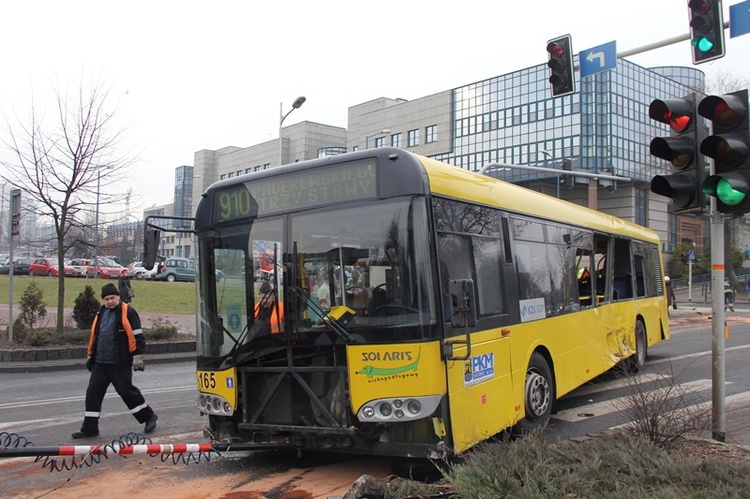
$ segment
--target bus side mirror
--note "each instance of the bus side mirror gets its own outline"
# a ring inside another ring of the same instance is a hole
[[[468,279],[449,280],[449,291],[451,303],[451,323],[454,328],[473,326],[476,324],[475,289],[473,280]]]
[[[160,242],[160,231],[155,228],[146,226],[144,234],[144,254],[143,267],[148,270],[153,269],[157,256],[158,249]]]

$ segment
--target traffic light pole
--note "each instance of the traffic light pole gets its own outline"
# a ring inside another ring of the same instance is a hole
[[[632,49],[618,52],[616,56],[619,59],[646,52],[652,50],[665,47],[674,44],[685,41],[690,40],[691,36],[689,32],[687,33],[663,40]],[[729,29],[729,22],[725,21],[723,25],[724,29]]]
[[[8,262],[9,266],[9,310],[8,342],[12,347],[13,341],[13,287],[14,265],[14,240],[13,219],[13,211],[12,206],[9,215],[9,258]]]
[[[725,338],[724,334],[725,324],[724,282],[725,278],[724,249],[724,225],[721,213],[717,209],[716,198],[711,198],[712,219],[711,224],[712,295],[712,408],[712,438],[723,443],[726,437],[725,430],[726,419],[725,414]]]

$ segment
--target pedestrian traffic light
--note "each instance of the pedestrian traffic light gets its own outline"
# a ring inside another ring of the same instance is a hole
[[[655,137],[650,144],[651,155],[670,161],[672,165],[672,173],[668,175],[656,175],[651,182],[651,191],[672,199],[675,213],[692,212],[701,212],[706,204],[702,186],[706,175],[704,157],[697,153],[699,144],[705,133],[702,125],[697,122],[697,98],[695,93],[681,99],[651,101],[649,108],[649,118],[669,125],[672,133],[670,137]]]
[[[569,188],[574,187],[575,183],[574,176],[570,174],[564,174],[562,183],[564,187]],[[562,170],[566,172],[572,172],[572,160],[568,159],[564,159],[562,163]]]
[[[747,152],[750,147],[750,136],[748,112],[748,90],[743,90],[721,96],[709,96],[703,99],[698,108],[699,114],[712,122],[712,135],[703,140],[700,146],[700,152],[714,159],[714,174],[707,178],[703,185],[703,192],[717,198],[717,208],[720,213],[750,213],[750,159]]]
[[[698,64],[720,58],[725,55],[724,34],[723,16],[721,0],[689,0],[688,4],[690,24],[690,35],[693,63]]]
[[[571,35],[565,35],[548,41],[547,45],[548,59],[548,66],[550,69],[550,75],[549,80],[551,87],[552,97],[558,97],[568,95],[575,92],[575,85],[572,46]]]

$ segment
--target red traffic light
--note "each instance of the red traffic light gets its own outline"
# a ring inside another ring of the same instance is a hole
[[[554,57],[562,57],[565,53],[564,49],[557,43],[553,42],[549,42],[547,47],[547,51]]]
[[[657,100],[652,101],[649,107],[649,114],[650,118],[669,125],[675,132],[679,133],[685,131],[691,124],[693,117],[693,104],[683,99],[673,100]]]
[[[712,5],[706,0],[690,0],[688,3],[688,7],[697,13],[703,15],[711,11]]]
[[[709,96],[703,99],[700,104],[698,110],[699,114],[707,118],[720,127],[725,128],[731,128],[739,124],[745,114],[747,106],[747,102],[743,102],[737,95],[729,95],[720,96]]]
[[[548,66],[550,69],[550,75],[548,80],[551,85],[551,92],[553,97],[559,97],[571,94],[575,92],[574,68],[572,49],[572,41],[570,35],[566,35],[549,40],[546,47],[548,54]]]

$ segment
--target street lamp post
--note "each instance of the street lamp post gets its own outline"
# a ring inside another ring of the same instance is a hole
[[[292,107],[289,112],[283,115],[283,103],[280,103],[280,110],[279,133],[279,166],[282,164],[283,152],[282,129],[282,125],[287,116],[290,114],[296,109],[300,108],[305,101],[306,101],[306,97],[300,96],[293,102]]]
[[[380,135],[392,133],[390,129],[384,129],[370,135],[366,135],[365,149],[369,149],[369,139],[373,137]]]

